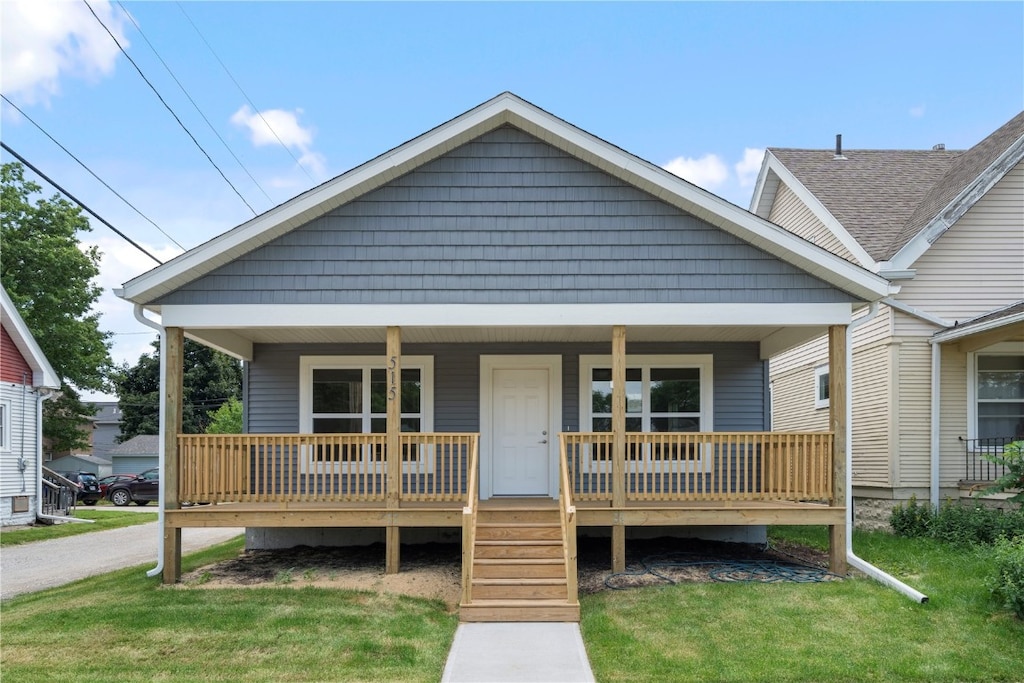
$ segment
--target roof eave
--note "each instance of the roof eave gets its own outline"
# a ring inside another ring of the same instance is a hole
[[[32,386],[52,389],[57,389],[61,385],[59,377],[47,359],[18,311],[4,288],[0,287],[0,306],[2,310],[4,319],[10,321],[9,334],[22,356],[33,370]]]

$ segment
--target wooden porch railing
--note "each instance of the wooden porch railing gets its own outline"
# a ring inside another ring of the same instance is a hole
[[[752,500],[757,501],[831,501],[833,497],[832,450],[833,433],[741,432],[715,433],[626,433],[625,465],[626,501]],[[562,433],[561,450],[576,501],[612,500],[613,433]]]
[[[473,569],[475,549],[475,537],[479,506],[478,461],[478,449],[475,440],[470,455],[467,486],[466,504],[463,509],[462,536],[462,604],[469,604],[472,600]]]
[[[559,494],[559,505],[560,517],[563,540],[563,555],[566,569],[567,587],[567,599],[570,604],[578,604],[578,561],[576,508],[573,501],[573,493],[567,459],[563,457],[560,459]]]
[[[196,503],[339,502],[385,502],[386,493],[386,436],[382,434],[244,434],[240,435],[179,435],[177,442],[179,467],[179,501]],[[400,500],[408,502],[465,502],[470,464],[475,460],[478,447],[478,435],[474,433],[404,433],[400,438],[402,463]]]

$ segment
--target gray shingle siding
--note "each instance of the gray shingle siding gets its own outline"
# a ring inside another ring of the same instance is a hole
[[[847,302],[850,296],[748,244],[512,127],[495,130],[265,245],[162,298],[160,304],[373,304],[534,303],[557,304],[602,303],[740,303]]]
[[[610,354],[610,344],[498,344],[404,345],[404,355],[426,355],[434,357],[434,432],[479,432],[480,355],[557,354],[562,356],[562,396],[563,428],[569,431],[579,431],[579,354]],[[713,344],[689,343],[671,344],[630,344],[629,354],[714,354],[714,430],[719,431],[765,431],[769,429],[767,401],[767,376],[755,343]],[[372,345],[256,345],[248,373],[247,420],[250,433],[297,433],[299,429],[299,358],[304,355],[384,355],[383,347]]]

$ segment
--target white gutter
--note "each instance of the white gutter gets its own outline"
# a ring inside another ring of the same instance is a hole
[[[160,371],[159,430],[160,438],[158,450],[158,466],[162,481],[166,479],[163,475],[165,467],[165,441],[164,436],[166,427],[165,412],[165,393],[162,388],[166,370],[166,340],[165,327],[145,317],[142,305],[135,303],[134,308],[134,316],[142,324],[154,330],[159,334],[160,344]],[[149,577],[159,576],[163,572],[164,562],[165,506],[165,486],[161,485],[158,490],[158,537],[156,566],[145,573]]]
[[[847,495],[846,516],[846,557],[848,564],[880,582],[902,593],[919,603],[928,602],[927,596],[855,555],[853,549],[852,440],[852,383],[853,330],[869,322],[878,314],[878,302],[872,302],[867,315],[851,322],[846,331],[846,371],[847,375],[846,390],[846,470],[845,474]]]
[[[917,308],[888,297],[880,301],[890,307],[929,323],[944,328],[954,327],[954,323],[938,317]]]
[[[36,518],[54,521],[66,521],[86,523],[94,523],[94,520],[65,516],[44,514],[43,477],[42,440],[42,406],[43,402],[55,396],[57,392],[44,389],[40,389],[37,398],[36,410],[37,414],[37,432],[38,446],[36,456],[37,465],[36,472],[36,497],[37,503]],[[25,418],[23,414],[22,419],[24,425]]]

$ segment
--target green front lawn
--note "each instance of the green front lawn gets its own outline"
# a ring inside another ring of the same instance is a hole
[[[0,547],[12,546],[35,541],[39,541],[147,523],[156,521],[159,515],[155,512],[147,513],[78,508],[74,516],[80,519],[94,520],[94,523],[78,522],[69,522],[51,525],[41,525],[22,529],[4,530],[0,535]]]
[[[15,598],[3,604],[3,646],[0,660],[4,680],[24,682],[164,681],[439,681],[458,620],[440,602],[348,590],[292,587],[220,589],[162,587],[139,567],[81,581],[67,586]],[[237,555],[243,542],[239,539],[185,558],[184,571]]]
[[[993,565],[986,552],[920,539],[901,539],[888,534],[854,532],[856,553],[930,596],[923,606],[867,578],[815,584],[689,584],[600,593],[582,598],[582,633],[597,681],[1024,681],[1024,623],[996,607],[984,585]],[[826,541],[824,529],[773,529],[776,536],[824,547]]]

